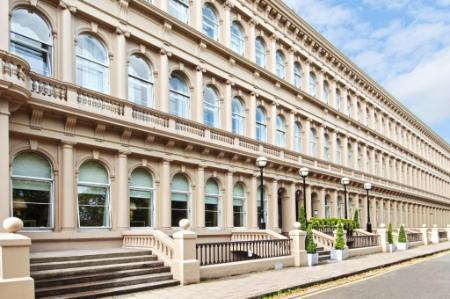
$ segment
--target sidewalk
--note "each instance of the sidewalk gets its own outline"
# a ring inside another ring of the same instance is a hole
[[[208,281],[193,285],[173,287],[162,289],[112,297],[119,299],[146,299],[157,298],[162,299],[183,298],[196,299],[203,298],[207,299],[220,298],[246,298],[253,297],[284,289],[297,287],[308,284],[340,276],[345,276],[357,273],[366,269],[379,267],[393,263],[450,249],[450,242],[446,242],[435,245],[421,246],[405,251],[398,251],[394,253],[381,253],[351,258],[340,263],[333,263],[310,267],[290,268],[247,274],[216,280]]]

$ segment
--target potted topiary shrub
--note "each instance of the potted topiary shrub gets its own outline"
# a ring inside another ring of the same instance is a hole
[[[359,217],[359,213],[358,209],[356,209],[354,215],[354,228],[359,229],[360,227]]]
[[[319,257],[317,251],[316,253],[317,246],[314,240],[311,225],[308,225],[306,239],[306,247],[308,262],[308,266],[312,266],[318,263],[318,261]]]
[[[406,235],[405,230],[403,225],[400,226],[400,227],[398,239],[397,248],[400,250],[407,250],[408,248],[408,244]]]
[[[394,252],[396,249],[395,245],[393,241],[392,225],[390,223],[388,227],[387,236],[388,248],[390,253]]]
[[[337,229],[336,234],[335,243],[334,247],[331,252],[331,259],[335,260],[340,261],[344,260],[348,255],[348,248],[345,243],[344,236],[344,232],[342,223],[339,221],[337,225]]]
[[[306,211],[306,210],[303,206],[299,206],[299,223],[301,224],[300,229],[300,230],[305,231],[307,230]]]

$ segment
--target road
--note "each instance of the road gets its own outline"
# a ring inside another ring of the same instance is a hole
[[[326,299],[330,298],[337,299],[349,299],[353,298],[358,299],[373,299],[371,298],[382,299],[386,298],[393,299],[399,298],[416,299],[428,298],[437,299],[450,299],[450,254],[441,257],[435,258],[416,264],[410,265],[388,273],[368,279],[346,285],[320,293],[306,297],[312,299]]]

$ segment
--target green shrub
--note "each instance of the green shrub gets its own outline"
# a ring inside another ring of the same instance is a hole
[[[299,217],[298,221],[301,225],[300,229],[303,231],[306,231],[307,229],[306,213],[306,209],[301,205],[298,206],[299,214],[298,212]]]
[[[343,224],[340,222],[338,222],[336,235],[335,246],[334,246],[336,250],[342,250],[345,248],[344,235],[343,228]]]
[[[352,231],[353,229],[358,228],[358,223],[356,223],[354,219],[348,219],[328,218],[311,218],[309,222],[312,226],[313,229],[318,229],[324,227],[331,227],[335,228],[339,222],[342,224],[344,229],[348,231]]]
[[[407,241],[407,239],[404,227],[402,224],[400,227],[398,241],[400,243],[406,243]]]
[[[355,227],[353,228],[360,228],[359,215],[359,213],[358,209],[356,209],[354,215],[354,219],[353,219]]]
[[[308,225],[306,237],[306,249],[307,253],[312,254],[316,253],[316,250],[317,246],[315,242],[314,241],[311,225]]]
[[[392,226],[390,223],[388,226],[387,236],[387,240],[389,244],[393,244],[393,239]]]

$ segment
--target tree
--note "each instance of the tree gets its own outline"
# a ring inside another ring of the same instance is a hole
[[[387,240],[389,244],[393,244],[393,239],[392,226],[390,223],[388,226],[387,236]]]
[[[400,226],[398,241],[400,243],[407,243],[407,240],[405,230],[403,225]]]
[[[359,216],[359,212],[358,209],[356,209],[354,215],[354,224],[355,228],[360,228]]]
[[[299,214],[298,212],[299,218],[299,220],[298,220],[301,225],[300,229],[303,231],[306,231],[308,226],[307,224],[306,217],[306,208],[301,205],[300,204],[298,208],[299,210]]]
[[[312,254],[316,253],[316,250],[317,246],[315,242],[314,241],[311,225],[308,225],[307,229],[306,240],[306,250],[308,254]]]
[[[342,223],[339,221],[337,225],[337,231],[336,235],[335,246],[334,246],[336,250],[344,250],[345,248],[344,236],[343,227]]]

